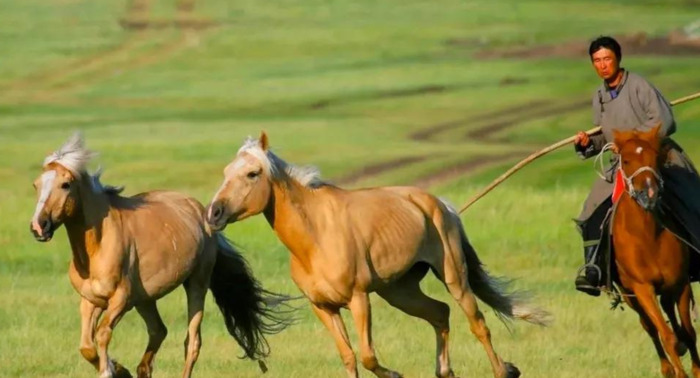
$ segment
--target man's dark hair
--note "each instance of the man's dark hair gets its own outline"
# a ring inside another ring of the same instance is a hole
[[[601,36],[591,42],[589,49],[589,55],[592,59],[593,54],[602,48],[608,49],[614,52],[619,63],[622,57],[621,48],[618,42],[614,38],[607,36]]]

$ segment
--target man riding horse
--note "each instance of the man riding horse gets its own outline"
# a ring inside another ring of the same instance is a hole
[[[690,244],[692,249],[700,250],[700,178],[694,166],[678,144],[669,138],[676,130],[676,125],[670,105],[657,88],[643,78],[620,67],[622,55],[620,46],[614,38],[603,36],[590,43],[589,53],[594,69],[603,82],[593,94],[593,124],[601,127],[601,131],[589,136],[584,131],[577,134],[574,143],[576,153],[583,159],[598,155],[609,147],[608,143],[613,141],[613,130],[621,131],[628,130],[648,131],[660,124],[659,135],[663,139],[660,155],[665,159],[660,173],[664,184],[661,196],[661,215],[665,225]],[[612,196],[618,156],[613,154],[610,167],[596,180],[579,216],[575,219],[583,238],[585,265],[583,272],[575,281],[576,289],[594,296],[600,295],[600,288],[605,285],[603,274],[606,267],[599,267],[606,243],[600,243],[606,232],[604,222],[613,204]],[[691,278],[697,279],[697,272],[691,272]]]

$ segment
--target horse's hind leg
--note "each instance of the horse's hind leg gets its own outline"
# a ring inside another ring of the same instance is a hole
[[[403,277],[390,285],[377,291],[378,295],[385,299],[388,303],[409,315],[423,319],[432,325],[436,334],[436,369],[435,373],[437,377],[454,377],[450,364],[448,351],[449,321],[450,309],[448,305],[429,297],[422,292],[419,284],[427,269],[427,265],[416,265]]]
[[[188,309],[188,327],[187,336],[184,343],[185,349],[185,368],[183,373],[183,377],[190,377],[195,363],[198,358],[201,345],[201,339],[200,326],[202,321],[205,298],[208,287],[208,281],[195,282],[191,276],[185,284],[185,288],[187,297]]]
[[[693,326],[691,318],[691,312],[692,290],[690,284],[686,284],[681,293],[679,298],[678,307],[682,328],[681,334],[689,351],[690,351],[692,362],[692,371],[695,378],[700,377],[700,360],[696,345],[696,333]]]
[[[401,377],[401,374],[382,367],[378,362],[373,348],[371,334],[371,308],[368,293],[364,292],[355,292],[348,306],[352,314],[355,323],[356,329],[360,337],[360,354],[362,363],[365,368],[373,372],[376,376],[384,378],[394,378]]]
[[[504,363],[502,359],[497,355],[492,344],[490,331],[486,324],[483,314],[478,308],[476,297],[470,289],[467,282],[462,279],[454,279],[454,277],[444,279],[451,294],[458,303],[466,315],[470,324],[470,330],[482,344],[488,356],[491,363],[494,376],[498,378],[507,377],[519,377],[521,372],[513,365],[509,363]]]
[[[140,363],[137,368],[137,373],[139,378],[147,378],[151,377],[153,366],[153,361],[155,356],[167,334],[167,329],[164,324],[158,311],[155,301],[136,305],[136,309],[145,322],[148,330],[149,340],[144,354]]]
[[[651,285],[638,285],[633,291],[642,310],[647,316],[658,332],[659,338],[664,349],[673,367],[675,377],[687,377],[679,357],[675,349],[677,341],[677,337],[665,322],[660,308],[656,299],[656,295],[654,289]]]

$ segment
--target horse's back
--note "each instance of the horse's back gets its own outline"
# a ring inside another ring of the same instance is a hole
[[[434,266],[441,266],[440,255],[433,252],[442,247],[441,232],[437,227],[442,227],[445,213],[439,199],[418,187],[395,187],[381,187],[348,192],[348,207],[353,225],[352,229],[366,242],[372,261],[373,268],[382,279],[391,279],[401,275],[416,263],[422,261]]]

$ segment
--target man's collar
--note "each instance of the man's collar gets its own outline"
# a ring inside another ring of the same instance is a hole
[[[622,78],[618,84],[615,88],[611,88],[608,84],[607,81],[603,80],[603,83],[605,90],[609,92],[612,89],[616,90],[619,93],[622,88],[626,82],[628,77],[628,71],[621,67],[620,69],[622,72]]]

